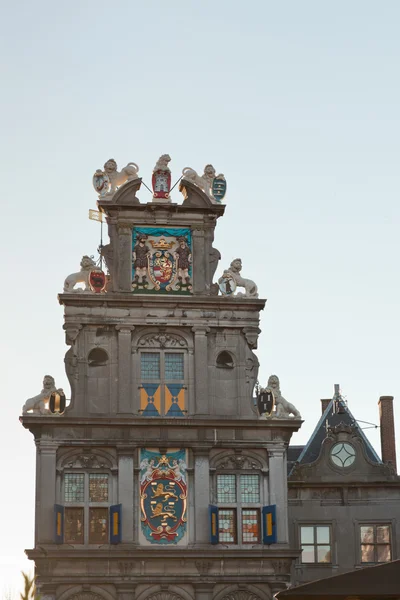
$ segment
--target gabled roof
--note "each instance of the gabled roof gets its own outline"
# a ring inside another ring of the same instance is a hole
[[[309,440],[297,458],[297,462],[301,464],[314,462],[319,456],[322,444],[327,435],[327,427],[334,427],[341,423],[355,427],[358,434],[364,442],[366,453],[369,459],[373,462],[383,464],[373,447],[358,424],[347,405],[344,401],[340,401],[340,412],[333,412],[334,402],[338,400],[333,398],[328,405]]]

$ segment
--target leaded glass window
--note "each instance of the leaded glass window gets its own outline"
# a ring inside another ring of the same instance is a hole
[[[108,542],[108,508],[99,508],[89,508],[89,543],[101,544]]]
[[[236,503],[236,475],[223,474],[217,476],[217,499],[218,503]]]
[[[236,526],[236,509],[220,509],[218,519],[219,517],[219,543],[237,543]]]
[[[182,380],[184,377],[184,353],[165,353],[165,377],[166,381],[175,380]]]
[[[341,442],[334,445],[331,449],[330,453],[331,459],[335,466],[342,468],[350,467],[354,462],[356,457],[355,450],[352,445],[346,442]]]
[[[368,524],[360,526],[361,556],[361,563],[376,563],[387,562],[391,560],[391,545],[390,524]]]
[[[65,474],[64,481],[64,498],[65,502],[84,502],[84,479],[85,477],[83,473],[69,473]]]
[[[89,473],[89,502],[108,502],[108,474],[97,474]]]
[[[160,353],[154,353],[146,352],[141,354],[141,376],[143,380],[156,380],[160,379]]]
[[[301,559],[301,563],[331,563],[331,530],[329,525],[302,525],[300,528],[300,539],[302,552]]]
[[[84,508],[69,508],[65,508],[64,535],[64,543],[75,544],[84,544]]]
[[[261,509],[261,496],[260,475],[253,473],[249,474],[243,473],[225,473],[216,475],[216,493],[218,506],[219,524],[219,543],[233,543],[254,544],[261,543],[261,529],[260,525]],[[242,535],[238,538],[237,531]]]

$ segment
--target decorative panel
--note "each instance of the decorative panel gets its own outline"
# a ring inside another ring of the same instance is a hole
[[[192,290],[192,234],[190,228],[142,227],[135,227],[132,231],[132,292],[137,293],[178,294],[190,294]]]
[[[171,449],[165,455],[150,449],[141,449],[140,456],[140,494],[141,530],[145,539],[152,544],[176,544],[182,539],[186,532],[187,524],[186,514],[187,502],[187,484],[186,475],[187,461],[185,449],[175,450]]]
[[[169,383],[165,385],[165,413],[167,417],[181,417],[185,416],[185,392],[183,384]]]
[[[161,416],[161,392],[159,383],[143,383],[141,388],[140,401],[140,408],[142,416],[151,417],[156,417]]]

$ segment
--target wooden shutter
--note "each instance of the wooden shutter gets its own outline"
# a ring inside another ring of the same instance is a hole
[[[62,544],[64,541],[64,506],[55,503],[54,508],[54,543],[58,544]]]
[[[262,508],[262,526],[263,540],[263,544],[269,545],[277,542],[276,519],[276,505],[270,505]]]
[[[209,505],[209,509],[210,531],[210,543],[214,545],[219,543],[219,532],[218,511],[218,507],[214,505]]]
[[[110,544],[117,544],[121,542],[122,535],[121,524],[122,523],[121,518],[122,504],[118,504],[116,505],[110,506]]]

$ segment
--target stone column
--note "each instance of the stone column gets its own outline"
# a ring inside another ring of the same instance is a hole
[[[118,245],[117,249],[118,255],[118,291],[127,292],[131,292],[132,288],[132,226],[125,223],[120,223],[118,226]]]
[[[209,545],[210,541],[210,535],[209,512],[208,508],[210,503],[210,479],[209,456],[209,450],[201,448],[197,449],[193,448],[194,458],[194,499],[195,505],[194,509],[195,519],[195,541],[196,545],[201,544],[205,544]]]
[[[196,326],[191,329],[194,334],[194,351],[195,373],[195,415],[208,415],[209,411],[208,369],[208,361],[207,334],[210,330],[210,328],[205,326]]]
[[[269,504],[276,504],[277,532],[277,543],[285,544],[289,542],[288,535],[287,491],[287,472],[286,449],[283,445],[281,446],[276,446],[272,449],[268,449],[269,463]]]
[[[134,326],[121,326],[117,325],[116,328],[118,332],[118,412],[132,414],[133,410],[132,403],[131,368],[131,334],[134,329]]]
[[[135,508],[134,497],[134,448],[119,450],[118,457],[118,503],[122,503],[122,513],[121,517],[122,523],[122,543],[132,543],[134,540],[134,512]]]
[[[208,261],[209,257],[205,255],[205,247],[204,230],[202,229],[196,228],[192,231],[193,238],[192,244],[193,288],[193,294],[204,294],[206,287],[206,274],[205,261]]]
[[[39,543],[53,543],[54,539],[54,505],[56,502],[56,454],[58,445],[52,441],[44,440],[40,440],[38,447],[39,455],[39,480],[36,517],[37,521],[37,538]]]
[[[213,596],[214,584],[212,583],[207,582],[203,583],[196,583],[195,588],[195,600],[212,600]],[[197,561],[196,566],[198,570],[203,571],[202,575],[206,577],[209,569],[212,563],[209,561],[204,560],[202,561]]]

